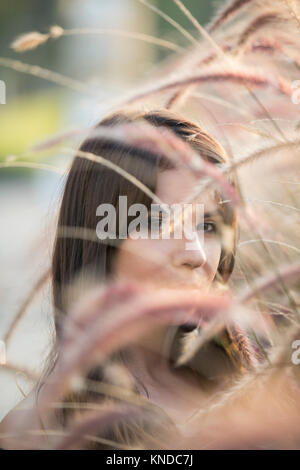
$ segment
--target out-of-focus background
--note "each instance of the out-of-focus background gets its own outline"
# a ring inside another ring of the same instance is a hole
[[[0,56],[44,68],[68,77],[86,87],[87,92],[79,92],[37,77],[11,69],[0,64],[0,79],[6,83],[6,104],[0,104],[0,165],[7,161],[39,161],[67,169],[72,157],[61,154],[35,153],[29,151],[32,145],[63,130],[79,126],[92,125],[104,115],[116,101],[142,81],[151,81],[151,75],[172,56],[173,51],[145,41],[110,34],[74,35],[48,41],[38,48],[19,55],[9,46],[18,36],[31,31],[46,33],[52,25],[59,25],[66,30],[81,28],[106,28],[140,33],[157,37],[181,46],[186,45],[186,40],[166,21],[137,0],[54,0],[48,3],[37,0],[18,1],[11,0],[0,4]],[[49,266],[56,213],[64,182],[63,175],[48,171],[18,167],[7,168],[0,166],[0,247],[0,339],[4,339],[15,315],[37,280]],[[48,354],[52,330],[50,301],[52,292],[46,286],[36,297],[6,346],[6,361],[39,372]],[[21,374],[2,369],[0,376],[0,420],[30,389],[32,383]],[[184,2],[203,26],[208,21],[212,13],[212,1],[189,0]],[[160,7],[175,20],[192,32],[194,28],[173,2],[152,0],[152,4]]]

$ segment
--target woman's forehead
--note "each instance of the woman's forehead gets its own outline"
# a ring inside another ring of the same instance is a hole
[[[156,194],[161,201],[167,204],[183,203],[186,202],[195,191],[201,180],[193,175],[189,169],[183,168],[175,168],[177,169],[164,170],[158,172],[156,190]],[[215,211],[217,204],[215,200],[215,194],[213,190],[203,193],[192,201],[195,203],[200,204],[204,204],[206,211]]]

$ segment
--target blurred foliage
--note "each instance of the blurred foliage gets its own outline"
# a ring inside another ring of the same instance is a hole
[[[182,2],[190,11],[203,27],[207,24],[211,17],[216,5],[222,4],[224,0],[220,0],[217,2],[210,0],[182,0]],[[173,1],[149,0],[149,2],[159,8],[195,36],[193,37],[198,37],[199,34],[189,20]],[[166,21],[158,15],[155,15],[156,28],[158,37],[165,38],[172,40],[178,44],[187,45],[187,40]],[[168,54],[167,52],[160,48],[157,49],[158,58],[162,58]]]
[[[62,122],[63,106],[59,88],[47,81],[0,66],[0,80],[5,80],[7,93],[6,100],[8,104],[0,107],[0,124],[1,128],[0,151],[0,161],[11,155],[18,155],[26,152],[35,143],[58,131]],[[53,0],[46,2],[39,0],[27,0],[23,2],[16,0],[0,3],[0,21],[1,35],[0,42],[1,56],[17,59],[29,64],[36,65],[50,69],[56,72],[75,77],[71,60],[65,60],[65,49],[59,47],[55,41],[50,41],[44,46],[20,55],[16,53],[9,47],[13,40],[20,35],[29,31],[47,32],[50,26],[56,24],[65,24],[61,13],[67,9],[72,10],[72,1]],[[171,25],[158,15],[142,7],[146,17],[153,15],[154,30],[152,34],[158,37],[168,38],[178,44],[188,45],[187,40]],[[173,1],[149,0],[149,3],[157,6],[197,37],[199,34]],[[201,24],[205,25],[211,16],[214,6],[213,1],[183,0],[184,5],[192,12]],[[170,52],[158,47],[153,57],[155,61],[165,58]],[[133,5],[142,8],[137,0],[131,0]],[[102,0],[99,0],[99,8],[103,8]],[[41,159],[41,155],[32,157],[32,159]],[[114,28],[114,23],[106,26]],[[80,63],[76,65],[80,72]],[[27,160],[32,156],[26,155]],[[24,171],[18,168],[18,172]]]
[[[23,61],[28,63],[37,64],[42,67],[51,68],[55,70],[58,66],[58,54],[54,44],[49,43],[47,47],[34,50],[28,52],[24,55],[20,56],[11,49],[10,45],[16,37],[30,31],[35,30],[46,32],[51,25],[55,22],[58,1],[53,0],[44,2],[39,0],[28,0],[24,1],[14,0],[0,2],[0,28],[1,32],[0,41],[0,55]],[[8,98],[10,94],[17,94],[41,88],[49,87],[49,83],[46,83],[42,80],[34,79],[30,76],[0,67],[0,79],[4,80],[9,86],[7,88]]]
[[[20,96],[8,105],[1,106],[0,123],[1,134],[0,145],[0,161],[3,161],[7,156],[20,154],[28,151],[30,147],[42,139],[58,131],[61,125],[61,98],[56,89],[51,91],[42,91]],[[37,158],[40,158],[40,154]]]

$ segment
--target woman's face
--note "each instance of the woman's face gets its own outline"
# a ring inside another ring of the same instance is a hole
[[[216,216],[210,215],[218,209],[212,192],[195,201],[192,207],[196,209],[196,204],[201,205],[204,217],[201,224],[196,224],[196,217],[191,215],[190,210],[184,213],[184,225],[189,217],[195,238],[193,242],[193,249],[186,249],[191,240],[184,235],[179,239],[174,239],[171,235],[170,239],[154,239],[149,236],[147,239],[137,239],[127,238],[122,244],[115,265],[115,279],[132,280],[146,283],[155,286],[173,288],[179,287],[184,288],[209,288],[216,273],[221,255],[221,244],[216,228]],[[158,171],[156,194],[161,201],[169,205],[177,203],[181,204],[187,200],[197,182],[196,178],[187,168]]]

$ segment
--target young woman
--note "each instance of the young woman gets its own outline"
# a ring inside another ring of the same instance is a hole
[[[204,220],[199,224],[193,226],[199,249],[186,249],[187,237],[163,239],[147,237],[135,239],[129,235],[132,215],[124,214],[120,205],[120,196],[127,196],[127,207],[141,203],[148,209],[149,221],[160,225],[161,215],[154,214],[151,210],[153,202],[152,194],[159,200],[168,205],[184,203],[199,181],[185,165],[178,165],[162,154],[110,138],[91,135],[82,144],[69,172],[62,200],[52,264],[56,335],[59,344],[65,316],[68,315],[68,303],[70,288],[76,280],[86,277],[100,286],[107,281],[136,281],[157,290],[163,288],[187,290],[196,289],[207,291],[214,285],[226,284],[233,270],[236,238],[236,213],[230,201],[224,201],[220,190],[210,190],[193,201],[204,206]],[[158,328],[114,355],[114,360],[125,367],[133,381],[136,393],[146,397],[169,417],[171,422],[180,423],[210,396],[208,388],[220,378],[230,377],[235,370],[252,365],[254,359],[247,339],[241,332],[225,331],[205,348],[186,367],[176,368],[172,367],[179,355],[182,338],[194,334],[195,326],[179,325],[177,328]],[[195,123],[176,113],[166,110],[158,110],[146,112],[124,110],[111,115],[100,122],[101,128],[112,129],[119,125],[141,122],[153,127],[166,129],[191,147],[201,159],[221,167],[227,160],[226,153],[219,143]],[[69,229],[78,228],[95,232],[99,219],[98,207],[102,204],[112,204],[117,216],[117,239],[114,243],[71,235]],[[115,169],[85,157],[91,154],[102,157],[142,182],[152,192],[146,192]],[[106,437],[133,445],[135,441],[134,435],[128,432],[132,424],[126,428],[106,432]],[[86,391],[65,397],[65,403],[85,401],[99,401],[101,395]],[[57,422],[64,429],[71,421],[74,414],[67,406],[56,413]],[[101,383],[104,379],[104,369],[99,366],[88,372],[87,379]],[[122,238],[118,236],[124,229],[128,236]],[[233,348],[236,353],[235,361],[229,352]],[[60,360],[58,351],[56,358],[57,364]]]

